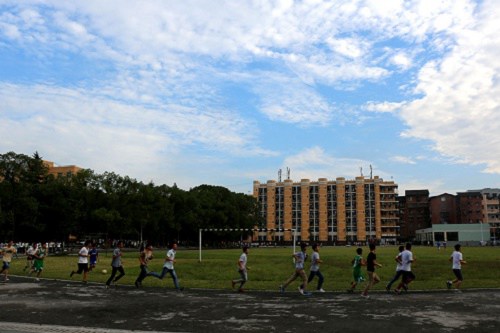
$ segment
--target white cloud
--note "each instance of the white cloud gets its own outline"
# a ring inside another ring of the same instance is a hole
[[[372,102],[368,102],[364,107],[365,110],[374,112],[387,113],[391,113],[395,112],[399,110],[403,107],[405,106],[405,102],[396,103],[394,102],[384,102],[380,103]]]
[[[416,163],[412,158],[404,156],[394,156],[390,158],[393,161],[398,163],[409,164],[416,164]]]
[[[191,55],[211,57],[245,63],[256,58],[265,57],[284,61],[280,66],[289,66],[302,77],[308,77],[311,81],[330,84],[367,79],[376,80],[387,77],[391,73],[375,55],[377,50],[376,42],[397,38],[412,40],[424,40],[427,33],[438,32],[463,24],[464,14],[468,5],[468,1],[413,2],[409,4],[399,1],[384,2],[376,1],[308,1],[296,3],[290,1],[246,2],[220,1],[216,7],[211,2],[189,1],[176,2],[152,1],[143,4],[132,1],[103,1],[90,0],[82,2],[52,2],[41,6],[36,2],[11,2],[20,7],[20,11],[0,20],[16,25],[10,27],[11,35],[23,34],[25,44],[43,41],[48,53],[61,43],[67,47],[82,47],[78,51],[93,57],[111,57],[114,61],[134,63],[138,66],[149,65],[157,69],[169,65],[182,66],[183,61],[165,64],[166,59],[185,59]],[[405,69],[411,64],[407,55],[398,54],[393,57],[392,62]]]
[[[262,100],[260,111],[266,115],[270,120],[296,124],[302,126],[307,126],[311,125],[324,126],[328,125],[332,119],[335,111],[334,107],[325,99],[308,86],[300,82],[296,82],[292,79],[289,79],[287,85],[280,81],[286,79],[277,77],[267,82],[263,82],[255,88],[257,93],[261,96]]]
[[[408,56],[408,55],[403,52],[399,52],[393,56],[392,57],[390,61],[401,69],[405,70],[411,67],[412,65],[412,61]]]
[[[147,173],[145,165],[153,166],[160,158],[165,164],[176,165],[176,159],[171,157],[185,150],[194,149],[200,146],[214,153],[222,151],[234,155],[270,155],[274,153],[256,146],[254,134],[256,130],[251,122],[233,113],[223,110],[201,110],[173,105],[168,105],[161,109],[152,109],[141,106],[129,105],[97,96],[87,91],[46,86],[23,86],[0,84],[0,99],[3,103],[0,107],[0,130],[2,137],[0,148],[3,151],[15,150],[20,152],[45,151],[50,156],[71,163],[81,164],[100,170],[135,171],[129,175],[141,174],[141,167]],[[74,161],[77,155],[80,161]]]
[[[497,23],[500,8],[495,1],[484,1],[476,15],[476,23],[461,31],[457,31],[456,44],[448,55],[444,59],[429,62],[420,70],[415,92],[424,96],[403,106],[401,116],[408,126],[403,135],[433,141],[433,149],[446,156],[453,157],[456,161],[461,163],[485,165],[485,172],[500,173],[500,138],[497,134],[500,122],[500,82],[497,77],[500,72],[500,61],[498,57],[500,50],[500,41],[498,37],[500,27]]]

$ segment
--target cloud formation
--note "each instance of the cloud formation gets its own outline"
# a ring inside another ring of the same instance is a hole
[[[221,171],[209,166],[216,164],[223,169],[225,163],[244,174],[267,178],[252,172],[294,163],[298,175],[310,178],[356,176],[358,167],[381,163],[379,155],[401,167],[417,165],[422,161],[405,157],[430,153],[428,147],[455,163],[480,166],[486,173],[500,173],[499,101],[500,43],[498,19],[500,7],[495,0],[391,1],[362,0],[322,1],[218,1],[217,7],[211,2],[192,0],[173,2],[160,1],[24,1],[4,0],[0,6],[0,74],[0,149],[29,153],[38,149],[50,158],[103,170],[114,170],[136,177],[145,174],[153,178],[158,169],[150,165],[169,165],[161,179],[189,178],[177,170],[188,170],[187,163],[204,165],[206,177],[220,177]],[[398,136],[398,145],[388,145],[384,135]],[[189,185],[208,181],[193,175]],[[415,152],[395,151],[411,145]],[[294,154],[288,151],[292,141]]]
[[[486,1],[476,14],[476,20],[457,32],[455,45],[443,59],[430,61],[419,71],[415,93],[423,96],[410,102],[401,109],[401,116],[409,128],[402,135],[431,141],[433,148],[441,154],[453,158],[460,163],[485,165],[484,172],[500,174],[500,137],[494,133],[499,131],[500,121],[500,82],[497,77],[500,72],[500,62],[497,57],[500,51],[499,28],[497,22],[500,9],[493,1]]]

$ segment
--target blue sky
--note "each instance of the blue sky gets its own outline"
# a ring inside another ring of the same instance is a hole
[[[500,4],[497,0],[347,1],[204,1],[200,0],[170,1],[20,1],[0,0],[0,151],[39,155],[60,165],[74,164],[100,172],[111,171],[143,181],[189,188],[203,184],[220,185],[237,192],[250,193],[253,181],[277,180],[279,169],[290,168],[292,180],[344,177],[348,179],[371,173],[399,184],[399,191],[428,188],[432,195],[490,187],[500,187],[500,23]]]

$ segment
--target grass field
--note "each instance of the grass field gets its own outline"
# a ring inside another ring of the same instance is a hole
[[[200,253],[196,250],[184,250],[180,248],[177,252],[175,267],[181,286],[188,288],[204,288],[227,289],[231,287],[230,280],[239,277],[236,264],[241,252],[239,249],[223,250],[203,250],[201,264],[198,260]],[[284,248],[250,248],[248,257],[249,279],[245,287],[251,290],[278,290],[278,286],[288,278],[294,271],[291,254],[292,247]],[[452,248],[438,250],[431,247],[420,247],[414,246],[412,250],[416,259],[411,268],[417,278],[411,285],[410,289],[446,289],[445,281],[454,277],[448,259],[452,252]],[[462,267],[464,278],[463,288],[500,288],[500,247],[463,247],[462,252],[468,264]],[[341,291],[348,287],[352,279],[351,261],[355,254],[355,247],[322,247],[320,253],[322,261],[321,270],[325,278],[323,288],[328,291]],[[69,273],[77,268],[77,258],[74,254],[66,256],[50,256],[46,258],[45,267],[42,277],[69,280]],[[382,290],[395,273],[395,263],[394,259],[397,254],[397,246],[377,247],[377,261],[384,266],[376,270],[382,281],[374,289]],[[126,274],[119,283],[132,285],[139,273],[138,252],[124,252],[123,263]],[[111,250],[101,252],[96,270],[89,275],[89,282],[105,282],[110,272]],[[155,258],[150,262],[149,269],[155,271],[161,271],[165,250],[155,249],[154,254]],[[143,286],[165,286],[173,289],[172,280],[168,274],[163,281],[151,277],[144,280]],[[25,258],[13,259],[10,272],[14,275],[24,275]],[[362,247],[364,259],[369,252],[367,247]],[[317,277],[312,283],[309,289],[316,289]],[[295,290],[299,283],[297,281],[288,288]],[[71,280],[81,280],[81,276],[75,274]],[[106,269],[109,273],[101,274],[102,269]],[[309,259],[305,267],[308,274]],[[308,247],[309,258],[313,251]]]

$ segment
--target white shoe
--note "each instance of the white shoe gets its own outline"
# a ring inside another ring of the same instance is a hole
[[[299,287],[298,289],[300,294],[304,295],[304,290]]]
[[[325,290],[321,288],[322,289],[318,289],[317,291],[323,293],[325,292]]]

